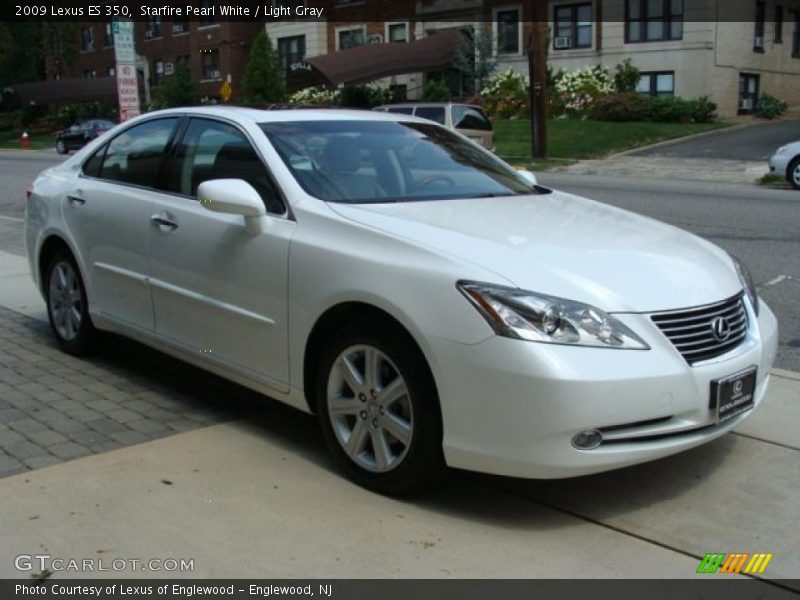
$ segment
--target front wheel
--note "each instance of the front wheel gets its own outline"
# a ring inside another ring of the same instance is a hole
[[[72,256],[65,252],[59,252],[52,258],[47,267],[44,285],[50,325],[62,350],[70,354],[79,355],[88,353],[92,348],[98,334],[91,321],[85,288],[77,266]]]
[[[334,337],[323,352],[316,388],[318,414],[327,443],[345,473],[358,484],[378,492],[388,494],[405,494],[424,485],[443,467],[441,421],[435,386],[424,358],[405,333],[394,331],[394,327],[378,322],[365,322],[347,327]]]
[[[800,157],[798,157],[790,164],[787,170],[787,179],[794,189],[800,190]]]

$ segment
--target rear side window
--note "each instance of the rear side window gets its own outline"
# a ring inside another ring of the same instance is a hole
[[[476,108],[465,106],[456,106],[453,107],[453,120],[454,126],[458,129],[472,130],[491,131],[493,126],[490,121],[482,111]]]
[[[388,108],[387,112],[396,114],[400,114],[413,115],[413,107],[397,107],[393,108]]]
[[[445,125],[445,107],[417,107],[416,109],[415,116],[433,121],[442,125]]]
[[[115,137],[108,145],[99,175],[102,179],[155,188],[162,159],[178,119],[173,117],[148,121],[130,128]]]

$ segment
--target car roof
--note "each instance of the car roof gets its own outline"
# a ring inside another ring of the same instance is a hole
[[[424,101],[416,102],[410,101],[408,102],[394,103],[377,106],[375,109],[403,108],[416,107],[436,107],[459,106],[464,106],[472,108],[482,108],[479,106],[474,104],[454,102],[428,102]]]

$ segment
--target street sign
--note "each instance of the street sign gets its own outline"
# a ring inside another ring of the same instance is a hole
[[[228,102],[232,94],[232,88],[231,84],[227,81],[225,81],[220,88],[219,92],[223,101],[224,102]]]
[[[134,25],[132,21],[115,21],[113,25],[114,38],[115,58],[117,63],[135,63],[134,32]]]
[[[116,72],[120,122],[123,122],[140,114],[137,73],[135,64],[136,60],[134,41],[134,23],[130,21],[114,20],[113,25],[115,54],[116,62]]]

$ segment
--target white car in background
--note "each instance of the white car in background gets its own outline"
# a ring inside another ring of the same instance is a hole
[[[65,352],[88,352],[99,329],[123,334],[316,415],[331,450],[344,471],[358,483],[385,493],[401,493],[430,481],[444,465],[510,476],[556,478],[595,473],[666,456],[718,438],[740,424],[763,399],[777,347],[777,324],[742,264],[709,242],[665,224],[586,199],[544,188],[463,136],[414,116],[335,110],[275,111],[218,107],[156,111],[124,123],[36,179],[28,193],[26,234],[31,273],[45,298],[54,335]]]
[[[783,146],[778,149],[774,155],[769,159],[769,165],[771,173],[785,177],[794,189],[800,190],[800,141]]]

